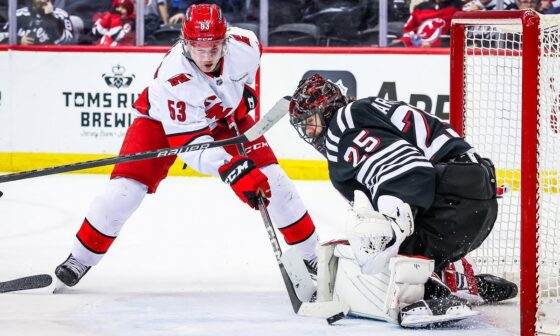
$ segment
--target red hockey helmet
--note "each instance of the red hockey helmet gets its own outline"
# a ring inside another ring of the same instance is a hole
[[[214,4],[201,4],[197,5],[193,4],[187,10],[185,18],[182,27],[182,31],[183,39],[189,44],[196,46],[207,47],[214,46],[223,42],[225,37],[227,26],[226,20],[222,13],[220,7]]]
[[[318,74],[314,75],[306,79],[301,80],[291,99],[289,108],[290,118],[290,122],[296,129],[301,137],[309,143],[314,143],[314,138],[308,137],[305,131],[307,125],[305,120],[317,113],[326,129],[334,113],[340,108],[348,104],[348,98],[343,94],[338,86],[332,82],[324,78]],[[323,131],[320,136],[324,135]]]

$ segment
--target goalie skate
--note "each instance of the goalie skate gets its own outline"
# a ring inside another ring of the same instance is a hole
[[[480,297],[486,302],[497,302],[514,298],[516,297],[518,292],[518,288],[516,284],[499,277],[488,274],[480,274],[475,276],[476,282],[478,289]]]
[[[491,303],[511,299],[516,297],[518,293],[518,288],[516,284],[500,277],[489,274],[479,274],[475,275],[474,269],[468,259],[464,258],[447,266],[444,272],[444,276],[445,282],[454,294],[469,301],[470,304],[476,304]]]
[[[436,325],[453,323],[470,317],[478,315],[478,312],[471,310],[470,306],[463,300],[450,296],[445,297],[421,300],[405,307],[401,309],[399,316],[399,323],[402,327],[409,328],[418,328],[427,327],[431,325]]]

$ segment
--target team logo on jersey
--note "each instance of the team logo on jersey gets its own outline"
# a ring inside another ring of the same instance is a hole
[[[426,20],[422,23],[418,29],[418,35],[422,41],[431,43],[440,38],[443,29],[446,25],[445,19],[437,18],[433,18],[435,19]]]
[[[224,118],[232,111],[232,107],[226,107],[225,109],[220,100],[217,96],[213,95],[206,98],[204,102],[206,113],[207,118],[210,119],[219,120]]]
[[[124,66],[118,64],[112,67],[112,74],[103,74],[102,77],[105,81],[105,82],[109,87],[113,87],[118,89],[122,88],[126,88],[130,86],[135,77],[134,73],[130,75],[125,75],[126,69]]]

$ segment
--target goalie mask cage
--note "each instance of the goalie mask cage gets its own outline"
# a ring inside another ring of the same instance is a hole
[[[560,127],[558,118],[560,111],[560,15],[541,16],[532,10],[522,11],[482,11],[457,13],[452,22],[450,119],[453,126],[482,155],[492,159],[497,170],[498,184],[509,189],[499,201],[499,213],[494,229],[482,246],[471,254],[480,272],[502,276],[519,283],[521,336],[540,334],[560,335],[560,198],[558,180],[560,165]]]

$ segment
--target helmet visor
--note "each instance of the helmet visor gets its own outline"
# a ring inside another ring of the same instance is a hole
[[[197,40],[185,39],[186,43],[191,46],[195,48],[211,48],[219,46],[224,43],[225,39],[209,40]]]

